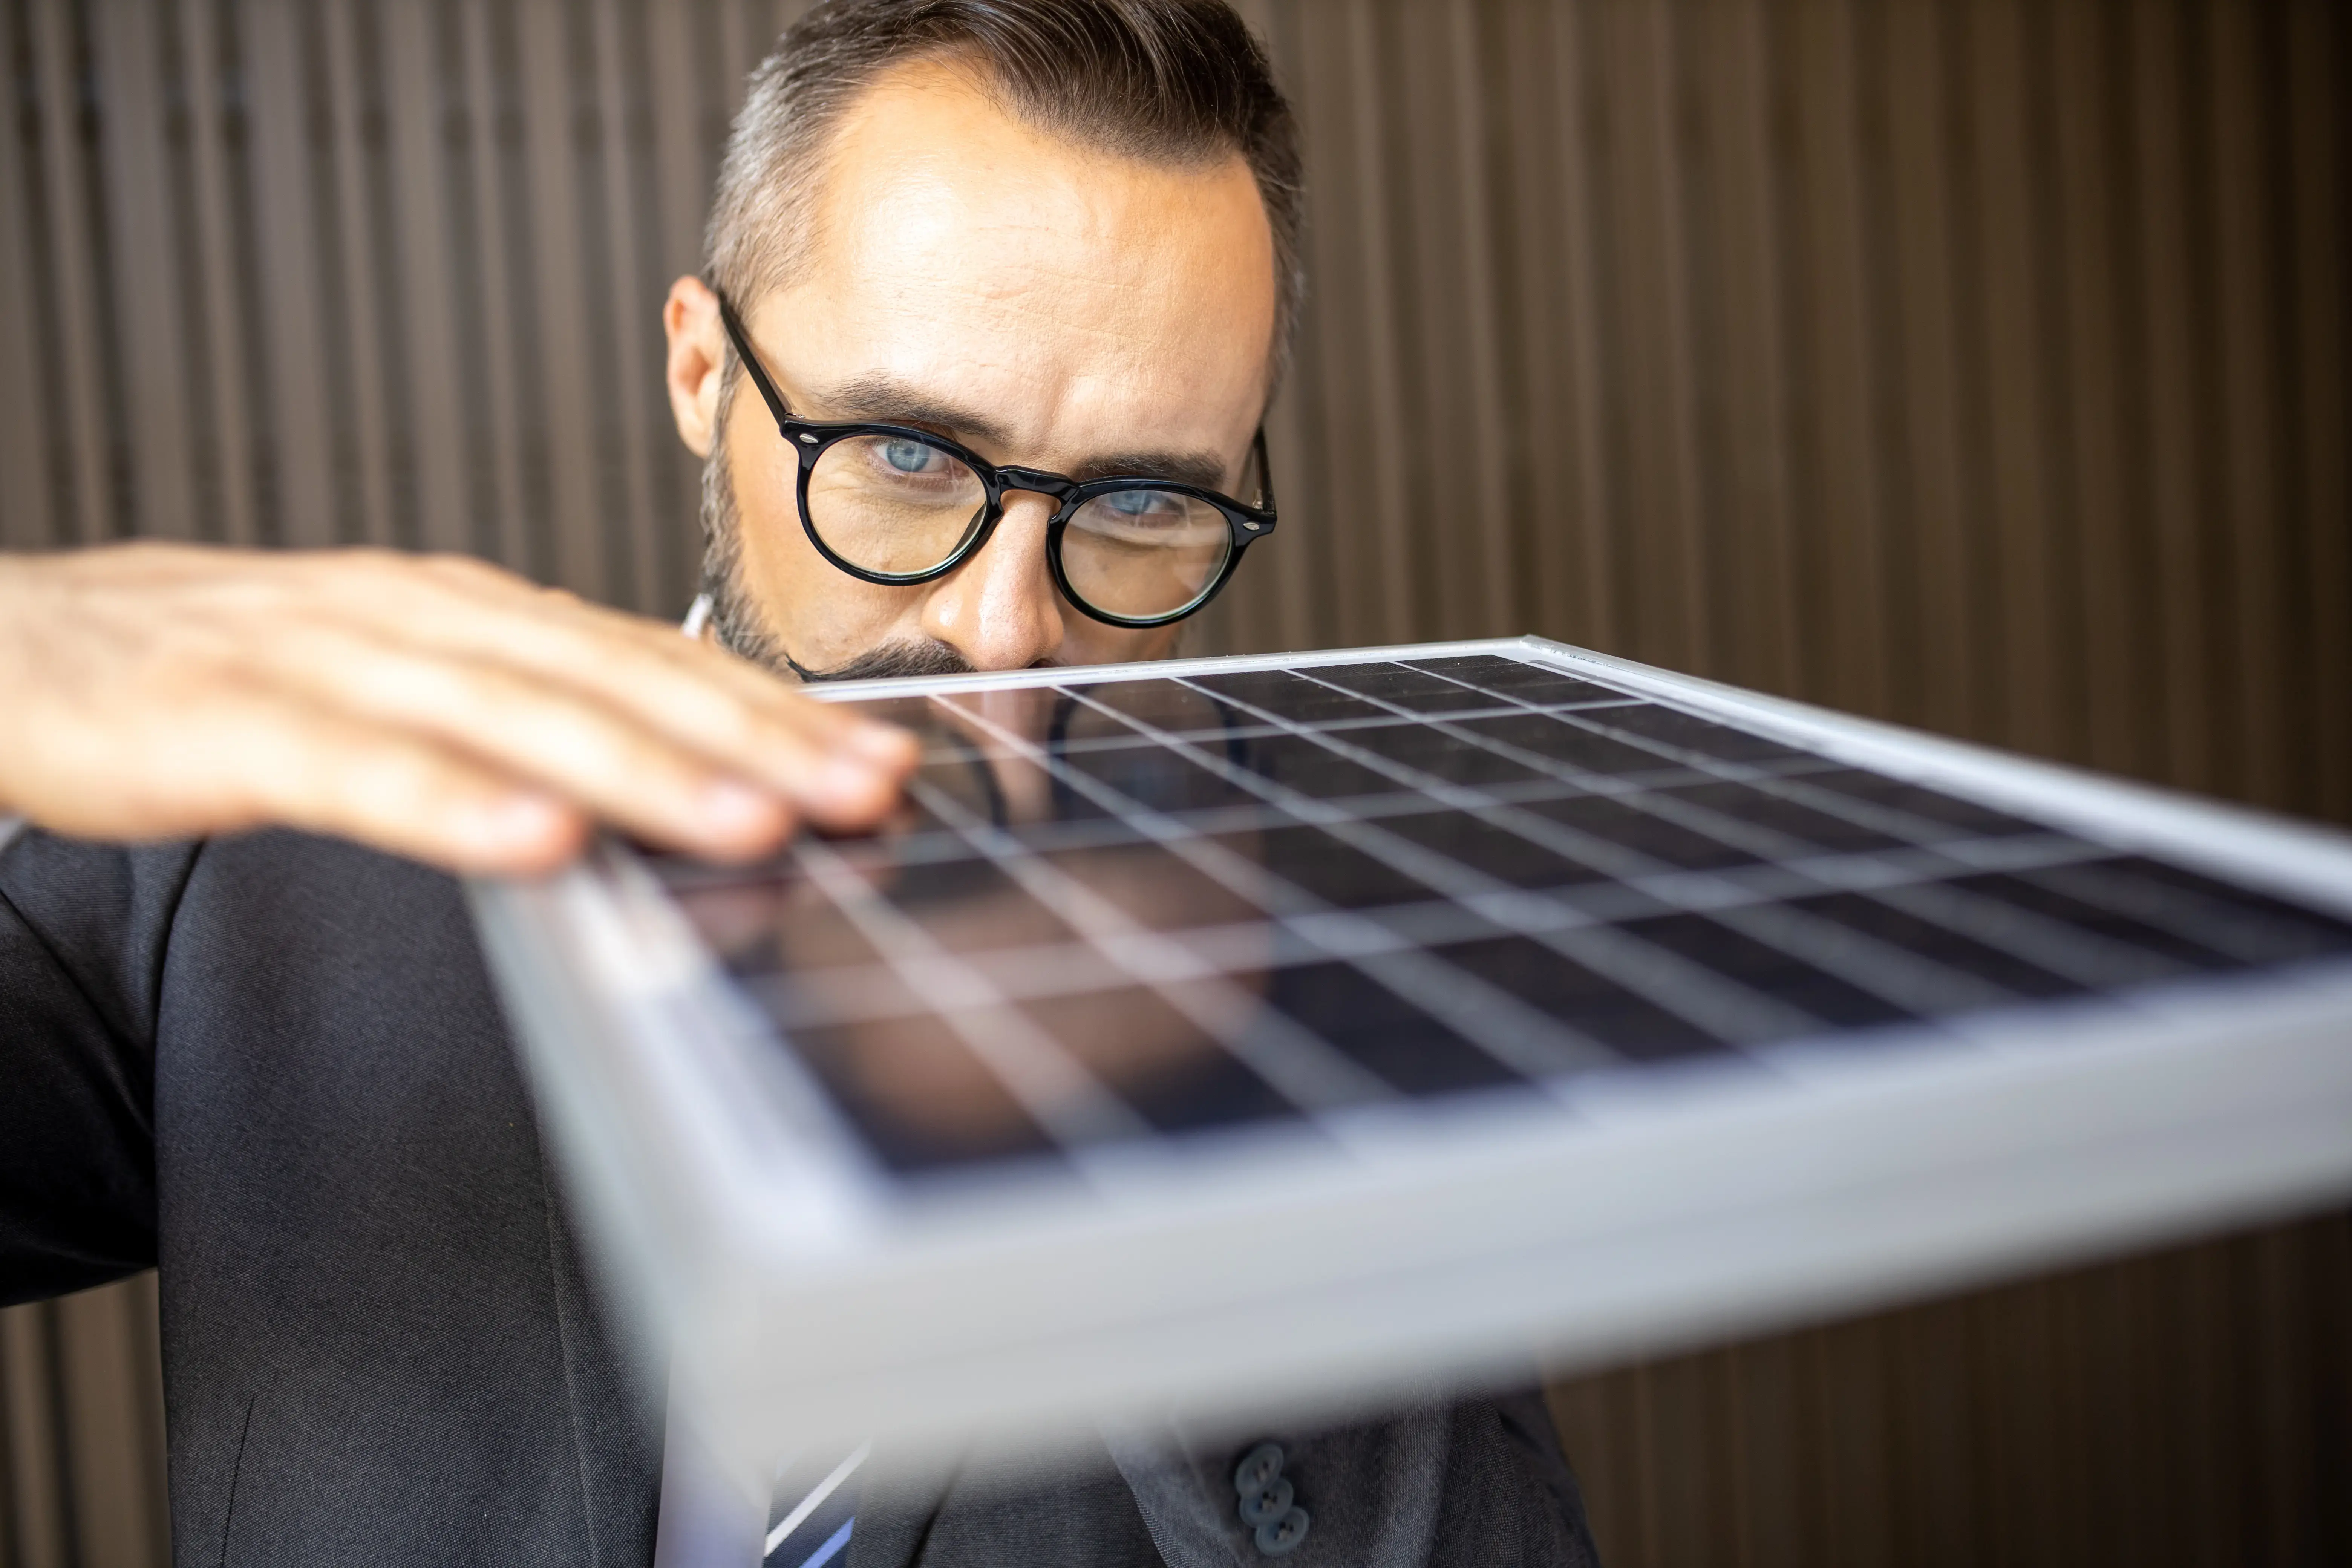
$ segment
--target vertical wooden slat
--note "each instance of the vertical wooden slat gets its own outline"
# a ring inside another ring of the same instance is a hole
[[[309,8],[299,0],[252,0],[243,10],[254,143],[254,190],[268,370],[268,393],[275,539],[289,545],[324,546],[338,542],[342,535],[332,474],[332,424],[317,222],[311,194],[311,149],[301,30]]]
[[[1932,1305],[1901,1314],[1889,1323],[1891,1426],[1899,1447],[1895,1484],[1910,1504],[1899,1507],[1890,1527],[1890,1560],[1917,1568],[1966,1568],[1999,1555],[1999,1543],[2009,1536],[1969,1505],[1982,1490],[1969,1428],[1969,1413],[1981,1402],[1967,1355],[1965,1310],[1951,1305]]]
[[[1706,202],[1714,257],[1709,328],[1697,334],[1697,383],[1712,402],[1713,432],[1705,448],[1715,497],[1709,541],[1734,617],[1726,659],[1747,680],[1785,693],[1797,685],[1794,548],[1785,456],[1788,438],[1780,321],[1779,163],[1772,154],[1765,0],[1719,0],[1692,10],[1699,100],[1706,107]]]
[[[1730,1352],[1739,1390],[1738,1435],[1748,1505],[1742,1514],[1742,1563],[1819,1561],[1825,1551],[1823,1507],[1820,1486],[1821,1450],[1812,1414],[1816,1390],[1806,1375],[1803,1336],[1784,1335],[1740,1345]]]
[[[1815,539],[1807,587],[1808,610],[1821,630],[1808,682],[1817,700],[1865,711],[1884,710],[1885,647],[1879,483],[1868,405],[1872,392],[1863,297],[1877,281],[1864,275],[1854,112],[1856,90],[1852,6],[1824,0],[1794,9],[1785,16],[1792,134],[1801,178],[1791,180],[1793,259],[1789,268],[1795,316],[1788,329],[1798,390],[1792,393],[1792,445],[1801,479],[1801,504],[1815,510]]]
[[[710,184],[698,127],[703,118],[688,18],[677,5],[656,5],[645,17],[654,137],[656,197],[664,269],[673,274],[692,272],[699,266],[702,226]]]
[[[746,77],[765,52],[764,5],[758,0],[714,0],[718,26],[719,82],[719,100],[730,111],[741,100]]]
[[[163,1506],[160,1367],[156,1359],[155,1282],[152,1273],[74,1296],[57,1303],[57,1356],[70,1395],[66,1435],[72,1458],[73,1509],[80,1563],[92,1565],[160,1564],[169,1560],[168,1523]]]
[[[1454,173],[1460,201],[1461,271],[1465,281],[1462,355],[1472,437],[1459,450],[1472,466],[1468,483],[1450,487],[1455,499],[1474,500],[1477,508],[1477,556],[1467,574],[1465,629],[1480,636],[1508,635],[1517,628],[1512,563],[1514,537],[1508,484],[1505,405],[1501,380],[1494,200],[1490,186],[1488,59],[1480,7],[1474,0],[1449,0],[1445,11]]]
[[[2057,208],[2066,216],[2062,323],[2070,383],[2070,468],[2076,529],[2080,679],[2087,697],[2082,752],[2091,765],[2144,773],[2155,765],[2153,702],[2142,673],[2155,662],[2141,531],[2127,501],[2119,319],[2115,281],[2120,237],[2112,174],[2119,157],[2114,111],[2120,96],[2108,6],[2080,3],[2052,6]]]
[[[1586,144],[1595,77],[1582,6],[1553,5],[1549,52],[1560,97],[1560,186],[1558,196],[1567,244],[1560,264],[1560,285],[1566,297],[1566,341],[1559,349],[1570,363],[1571,422],[1577,479],[1573,509],[1581,547],[1575,563],[1580,581],[1559,599],[1574,612],[1568,619],[1594,647],[1618,647],[1622,629],[1618,594],[1619,561],[1612,471],[1616,460],[1604,437],[1605,390],[1601,348],[1602,314],[1594,263],[1600,224]]]
[[[0,1518],[16,1562],[22,1568],[73,1568],[79,1555],[68,1473],[70,1456],[64,1443],[61,1364],[55,1329],[58,1308],[48,1302],[0,1310],[0,1418],[5,1418],[8,1458],[6,1509]]]
[[[613,574],[604,510],[593,480],[599,465],[589,399],[593,362],[585,351],[585,336],[592,329],[580,250],[585,236],[579,211],[572,147],[568,8],[557,0],[520,0],[517,16],[526,163],[529,173],[524,202],[530,220],[532,285],[539,353],[533,366],[547,422],[547,489],[555,528],[554,580],[588,598],[606,597]]]
[[[129,435],[132,531],[144,535],[185,540],[196,535],[195,486],[189,413],[188,323],[183,319],[179,251],[173,230],[163,120],[166,94],[158,34],[163,16],[152,0],[106,0],[88,12],[102,110],[100,168],[114,274],[107,291],[121,344]]]
[[[497,64],[488,7],[469,3],[459,9],[473,209],[472,217],[480,329],[477,344],[480,396],[476,405],[485,436],[488,526],[478,532],[483,544],[509,569],[541,575],[547,568],[537,545],[524,483],[520,384],[514,311],[517,297],[510,245],[514,194],[504,167]]]
[[[111,462],[114,443],[106,395],[110,356],[100,322],[101,274],[86,154],[80,130],[80,91],[74,9],[64,0],[28,0],[37,78],[51,299],[46,308],[58,340],[53,369],[59,395],[55,401],[70,444],[71,513],[60,537],[92,544],[116,536],[117,503]]]
[[[1521,627],[1559,637],[1567,630],[1563,600],[1571,574],[1572,529],[1569,408],[1562,374],[1565,328],[1558,284],[1559,260],[1564,248],[1556,201],[1559,157],[1565,142],[1558,129],[1557,85],[1548,66],[1548,6],[1539,0],[1506,0],[1497,7],[1498,89],[1509,120],[1502,133],[1508,181],[1496,194],[1496,209],[1506,226],[1497,242],[1497,266],[1507,267],[1510,289],[1500,345],[1511,449],[1508,499],[1517,524],[1511,558],[1524,568],[1515,596]]]
[[[1298,58],[1296,79],[1305,116],[1301,128],[1305,160],[1318,173],[1311,188],[1306,256],[1313,286],[1304,303],[1292,389],[1286,399],[1297,406],[1304,435],[1297,460],[1278,468],[1287,530],[1270,550],[1272,570],[1287,574],[1301,571],[1302,557],[1319,553],[1327,563],[1312,605],[1316,640],[1348,644],[1378,601],[1379,545],[1370,510],[1370,463],[1359,411],[1365,378],[1343,373],[1365,346],[1354,328],[1362,278],[1339,258],[1352,256],[1354,163],[1345,155],[1350,86],[1339,41],[1349,20],[1339,7],[1305,4],[1295,10]]]
[[[1985,734],[1990,726],[1981,689],[1985,678],[1983,610],[1970,542],[1985,527],[1965,472],[1958,405],[1958,354],[1949,146],[1952,113],[1941,7],[1928,0],[1891,0],[1882,10],[1878,81],[1885,128],[1885,212],[1892,237],[1886,254],[1894,341],[1885,350],[1896,357],[1904,390],[1889,445],[1891,497],[1897,497],[1909,538],[1918,624],[1905,639],[1913,666],[1907,676],[1916,721],[1949,732]]]
[[[415,433],[415,472],[419,542],[432,550],[460,551],[474,544],[466,492],[462,350],[452,258],[450,165],[446,149],[446,102],[436,51],[436,9],[429,0],[385,0],[377,15],[383,47],[394,204],[410,402],[408,415]]]
[[[1604,241],[1614,255],[1615,398],[1622,409],[1622,502],[1631,534],[1636,651],[1643,658],[1684,668],[1708,668],[1711,608],[1697,469],[1686,245],[1678,191],[1685,175],[1676,134],[1678,55],[1672,7],[1644,0],[1606,0],[1593,7],[1604,79],[1611,84],[1609,206]]]
[[[1862,1568],[1893,1561],[1887,1436],[1889,1420],[1883,1341],[1886,1326],[1879,1320],[1866,1319],[1809,1333],[1815,1358],[1811,1374],[1819,1384],[1825,1535],[1822,1561]]]
[[[710,193],[710,175],[698,130],[703,117],[688,18],[678,5],[656,3],[643,10],[652,136],[654,212],[638,216],[656,222],[662,282],[700,269],[703,214]],[[681,446],[667,445],[666,493],[677,498],[682,521],[697,515],[690,500],[699,468]]]
[[[2193,311],[2187,262],[2191,216],[2187,207],[2182,81],[2187,68],[2180,6],[2168,1],[2133,6],[2129,41],[2135,96],[2133,194],[2141,230],[2133,237],[2144,315],[2135,326],[2146,368],[2139,379],[2145,434],[2140,457],[2147,470],[2147,498],[2154,525],[2160,614],[2166,629],[2162,677],[2168,743],[2165,772],[2171,782],[2191,789],[2209,787],[2222,771],[2216,756],[2212,647],[2200,543],[2199,453],[2208,437],[2196,416],[2195,363],[2191,343]]]
[[[2222,505],[2211,523],[2222,531],[2235,595],[2227,613],[2233,633],[2236,681],[2227,695],[2230,742],[2243,759],[2238,784],[2244,798],[2273,808],[2285,807],[2290,795],[2286,700],[2297,688],[2297,674],[2272,656],[2285,630],[2279,481],[2283,477],[2278,364],[2284,336],[2294,330],[2278,298],[2272,161],[2264,156],[2261,121],[2276,95],[2264,69],[2263,28],[2270,9],[2226,3],[2210,10],[2205,63],[2211,104],[2213,214],[2219,423],[2207,437],[2217,449]]]
[[[2352,121],[2346,115],[2344,93],[2352,32],[2341,8],[2318,0],[2305,0],[2288,8],[2286,104],[2293,195],[2292,309],[2300,329],[2291,341],[2291,392],[2300,415],[2295,432],[2303,553],[2292,567],[2311,588],[2309,664],[2315,688],[2307,710],[2318,808],[2337,820],[2352,820],[2352,703],[2345,698],[2343,672],[2352,668],[2352,400],[2347,396],[2347,365],[2352,363],[2352,318],[2347,312],[2347,184],[2352,184]]]
[[[2030,86],[2019,0],[1973,0],[1958,44],[1967,55],[1967,76],[1974,103],[1964,141],[1969,248],[1958,260],[1970,311],[1959,332],[1969,349],[1985,482],[1979,493],[1986,514],[1971,522],[1994,542],[1995,668],[1989,672],[2000,694],[2000,740],[2048,755],[2057,749],[2059,704],[2052,687],[2065,675],[2055,661],[2055,619],[2051,563],[2054,528],[2043,443],[2054,412],[2042,349],[2050,325],[2042,312],[2031,251],[2035,228],[2026,98]]]
[[[247,268],[236,237],[226,121],[222,92],[227,25],[219,0],[181,0],[179,21],[187,77],[191,123],[192,205],[195,212],[196,266],[203,283],[205,352],[204,414],[210,437],[223,542],[253,546],[261,537],[254,480],[256,456],[256,384],[249,359],[240,279]]]
[[[653,289],[641,263],[630,178],[630,107],[625,85],[627,63],[638,57],[638,40],[626,26],[620,0],[598,0],[593,12],[599,153],[603,163],[604,235],[610,294],[603,314],[614,352],[608,372],[612,375],[628,570],[633,606],[650,613],[676,612],[684,606],[669,602],[670,530],[690,526],[689,519],[657,517],[653,492],[654,461],[646,443],[660,437],[659,362],[647,346],[661,296]]]
[[[26,175],[25,110],[14,58],[22,15],[0,15],[0,47],[8,54],[8,68],[0,71],[0,549],[33,550],[62,542],[52,531],[57,521],[47,483],[52,438],[47,416],[49,401],[43,357],[36,335],[37,300],[33,248],[39,239]]]
[[[1358,247],[1369,319],[1362,322],[1366,401],[1353,437],[1342,437],[1341,454],[1360,465],[1370,491],[1359,497],[1339,526],[1365,536],[1366,561],[1377,563],[1375,598],[1364,607],[1372,616],[1373,640],[1407,640],[1416,624],[1412,594],[1412,521],[1408,500],[1410,435],[1403,405],[1403,374],[1397,332],[1395,302],[1399,290],[1392,253],[1394,223],[1387,195],[1392,178],[1382,156],[1382,121],[1389,100],[1377,37],[1377,14],[1370,0],[1343,0],[1339,6],[1347,68],[1352,79],[1352,243]]]
[[[357,0],[326,0],[316,7],[322,29],[327,99],[328,158],[334,198],[332,220],[341,306],[334,333],[341,341],[335,392],[355,457],[354,483],[359,538],[379,547],[397,542],[392,491],[390,358],[383,330],[383,285],[369,209],[370,183],[366,141],[370,104],[363,77]]]
[[[1397,320],[1400,357],[1398,395],[1409,442],[1466,455],[1474,441],[1462,341],[1464,293],[1475,285],[1464,272],[1462,193],[1449,149],[1456,135],[1450,93],[1448,0],[1383,6],[1380,32],[1387,79],[1379,152],[1385,163],[1390,201],[1388,231],[1397,287],[1388,308]],[[1480,543],[1478,519],[1443,489],[1438,465],[1409,458],[1401,473],[1405,526],[1402,550],[1416,637],[1447,637],[1471,618]]]

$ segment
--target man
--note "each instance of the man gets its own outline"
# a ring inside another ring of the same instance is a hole
[[[908,738],[807,700],[736,655],[809,677],[1127,659],[1164,654],[1265,511],[1256,432],[1297,304],[1297,193],[1292,126],[1254,42],[1221,0],[843,0],[810,14],[759,70],[730,144],[709,231],[707,279],[681,279],[667,300],[667,382],[681,437],[705,459],[710,615],[699,642],[456,562],[139,548],[0,562],[0,808],[32,823],[0,856],[0,1300],[67,1291],[161,1261],[175,1552],[183,1562],[638,1563],[688,1555],[709,1522],[665,1463],[658,1384],[621,1355],[596,1311],[450,872],[530,872],[560,864],[598,822],[718,858],[762,854],[802,822],[854,829],[883,815],[913,759]],[[946,1479],[840,1461],[794,1495],[842,1516],[819,1532],[790,1497],[739,1559],[782,1563],[1204,1563],[1255,1560],[1267,1540],[1230,1517],[1236,1452],[1165,1441],[1092,1448],[1009,1488],[982,1456]],[[1559,1563],[1590,1555],[1570,1479],[1532,1400],[1435,1405],[1362,1427],[1276,1434],[1317,1520],[1293,1562]],[[954,517],[940,534],[868,527],[878,495]]]

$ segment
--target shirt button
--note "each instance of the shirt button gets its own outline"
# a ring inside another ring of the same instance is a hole
[[[1283,1556],[1295,1550],[1307,1536],[1311,1521],[1306,1510],[1293,1506],[1278,1518],[1260,1525],[1255,1531],[1255,1542],[1259,1551],[1265,1555],[1275,1557]]]
[[[1282,1473],[1286,1457],[1283,1449],[1278,1444],[1269,1441],[1257,1445],[1246,1454],[1234,1473],[1234,1483],[1237,1493],[1244,1499],[1261,1491]]]
[[[1239,1508],[1240,1516],[1245,1523],[1254,1527],[1265,1525],[1279,1520],[1290,1508],[1294,1500],[1294,1485],[1286,1478],[1276,1477],[1257,1491],[1241,1497]]]

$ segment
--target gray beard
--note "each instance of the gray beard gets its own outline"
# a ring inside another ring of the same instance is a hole
[[[881,645],[830,669],[811,669],[793,659],[743,586],[741,527],[723,434],[735,376],[730,374],[721,395],[711,451],[702,468],[699,506],[706,543],[702,584],[711,605],[709,624],[719,645],[774,673],[811,683],[970,673],[973,668],[950,646],[935,640]]]

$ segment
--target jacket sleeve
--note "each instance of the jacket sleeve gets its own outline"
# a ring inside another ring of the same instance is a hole
[[[156,1223],[153,1071],[161,981],[173,921],[196,848],[189,844],[132,849],[80,843],[27,830],[0,847],[0,1306],[51,1296],[105,1282],[155,1263]]]

